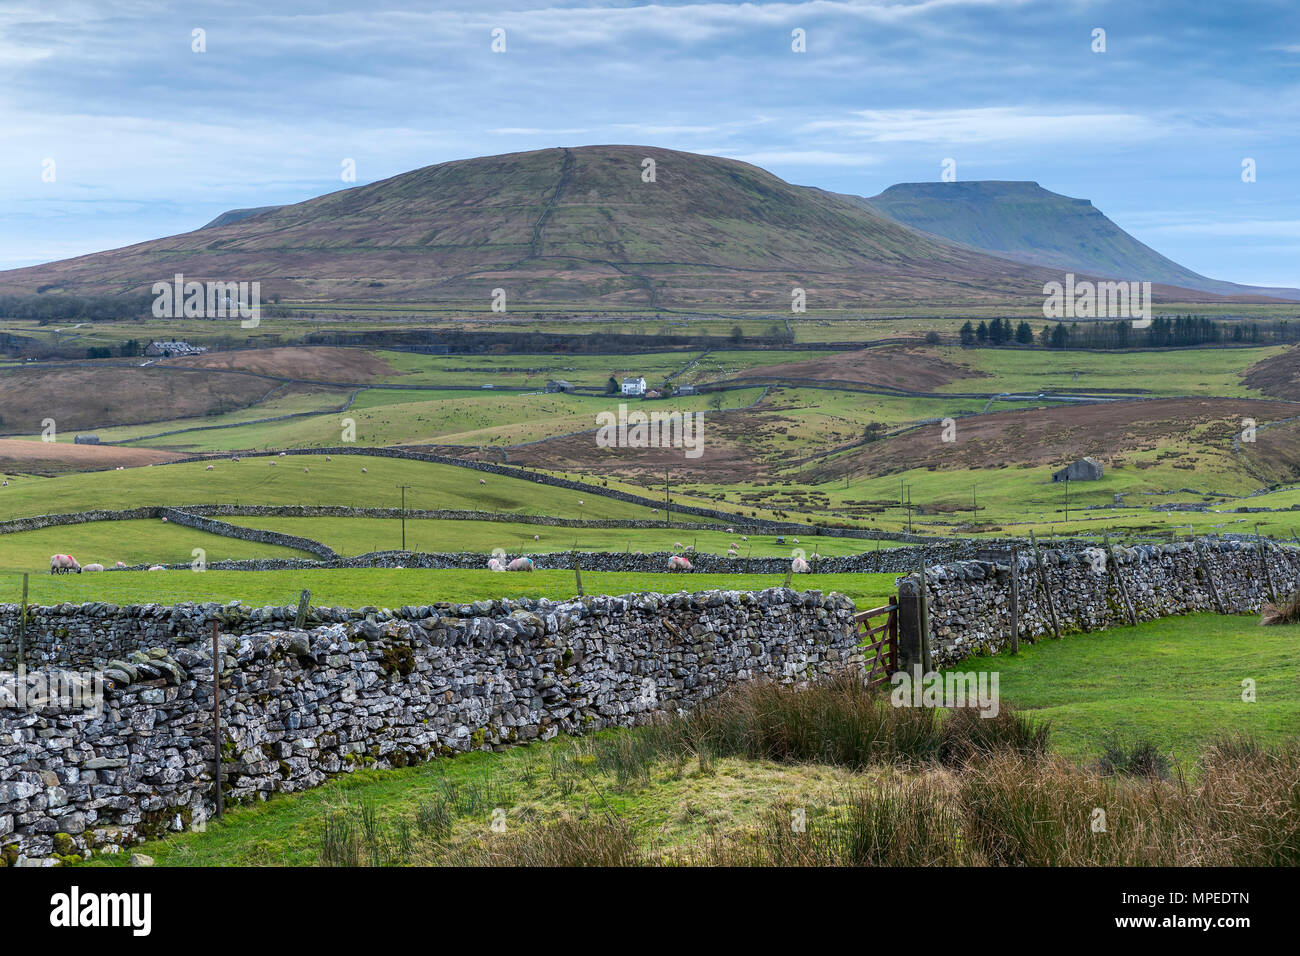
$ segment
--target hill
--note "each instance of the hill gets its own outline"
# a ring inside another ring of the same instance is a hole
[[[1035,182],[974,181],[946,183],[910,183],[894,185],[862,203],[902,224],[998,256],[1029,264],[1120,279],[1152,281],[1225,296],[1262,296],[1300,300],[1300,290],[1244,286],[1207,278],[1165,257],[1128,234],[1085,199],[1076,199],[1048,191]]]
[[[793,287],[806,288],[810,309],[872,304],[1040,303],[1049,271],[961,247],[888,218],[863,200],[790,184],[757,167],[732,160],[637,145],[550,149],[448,162],[288,206],[269,209],[192,232],[64,261],[0,273],[0,292],[139,293],[180,271],[193,280],[261,281],[263,301],[274,294],[313,301],[384,300],[452,303],[486,311],[494,288],[505,288],[507,310],[524,310],[546,303],[590,302],[629,307],[742,306],[789,314]],[[655,182],[642,181],[645,159],[655,162]]]

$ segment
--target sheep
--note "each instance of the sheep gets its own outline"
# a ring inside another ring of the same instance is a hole
[[[309,469],[306,467],[303,468],[304,473],[309,473]]]
[[[536,534],[532,537],[535,541],[539,541],[541,536]]]
[[[92,563],[83,566],[83,571],[88,572],[100,572],[104,571],[104,565],[97,563]]]
[[[326,455],[328,456],[325,456],[325,460],[328,462],[332,461],[332,460],[331,456]]]
[[[485,485],[486,483],[485,479],[480,479],[480,485]]]
[[[730,527],[726,528],[726,533],[730,535],[735,533],[735,532],[734,528]]]
[[[126,563],[120,560],[115,563],[114,567],[117,569],[123,569],[127,567]]]
[[[531,559],[527,557],[519,557],[511,561],[507,566],[508,571],[533,571],[534,567]]]
[[[741,535],[741,540],[743,541],[747,541],[748,539],[746,535]]]
[[[577,503],[580,507],[584,505],[584,501],[580,499],[579,499]]]
[[[668,561],[668,568],[670,571],[681,570],[692,570],[693,566],[689,560],[683,556],[679,555],[671,555]]]
[[[487,566],[491,571],[497,572],[501,572],[505,571],[505,566],[498,558],[495,557],[488,559]]]
[[[286,455],[286,453],[282,451],[282,452],[279,453],[278,457],[285,457]]]
[[[275,467],[277,466],[277,462],[273,461],[269,463],[271,467]]]
[[[367,473],[368,469],[364,467],[360,470],[363,474]]]
[[[673,547],[675,548],[673,549],[682,549],[683,547],[682,543],[679,541],[674,543]]]
[[[809,570],[809,566],[806,560],[801,557],[795,557],[791,563],[791,571],[794,573],[807,573]]]
[[[162,523],[168,523],[168,518],[164,516],[164,517],[161,518]]]
[[[65,554],[56,554],[51,556],[50,563],[50,573],[53,574],[57,573],[61,574],[70,572],[81,573],[83,569],[73,556]]]
[[[214,470],[214,466],[210,464],[205,467],[205,471],[212,471]]]
[[[154,565],[148,568],[149,571],[163,571],[166,569],[161,565]]]

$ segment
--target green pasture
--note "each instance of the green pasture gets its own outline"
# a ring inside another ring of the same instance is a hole
[[[494,572],[486,570],[400,569],[379,568],[239,571],[204,570],[124,571],[75,575],[32,575],[29,580],[31,604],[96,601],[114,603],[241,602],[253,606],[297,604],[302,589],[310,589],[312,604],[349,607],[386,607],[507,598],[544,598],[567,601],[578,593],[573,571]],[[584,593],[614,595],[644,592],[679,593],[718,589],[758,590],[783,586],[786,574],[709,574],[693,572],[639,573],[633,572],[582,572]],[[844,574],[796,574],[792,586],[846,594],[863,609],[883,604],[894,591],[895,574]],[[20,594],[21,574],[0,573],[0,594]],[[1,604],[18,598],[2,597]]]
[[[128,565],[189,563],[195,560],[194,549],[203,549],[205,562],[258,558],[316,558],[312,554],[278,546],[229,538],[159,520],[150,519],[76,524],[0,535],[0,570],[48,573],[50,555],[58,553],[72,554],[82,565],[98,563],[110,569],[119,560]],[[67,576],[87,579],[93,575]],[[0,598],[1,604],[9,598]]]
[[[1221,735],[1249,732],[1263,742],[1276,742],[1300,727],[1300,625],[1261,627],[1256,616],[1196,614],[1038,642],[1023,648],[1018,656],[1003,654],[970,659],[950,669],[963,672],[998,671],[1001,698],[1051,724],[1055,748],[1079,760],[1097,756],[1107,736],[1114,734],[1129,743],[1144,738],[1189,765],[1203,745]],[[1254,681],[1255,701],[1243,701],[1243,681]]]
[[[672,551],[676,545],[691,546],[698,552],[725,555],[732,543],[737,544],[739,557],[791,557],[794,548],[825,557],[852,555],[900,545],[896,542],[834,537],[785,535],[785,543],[777,544],[777,535],[749,532],[726,535],[725,530],[703,531],[662,528],[572,528],[509,522],[426,519],[407,519],[405,523],[406,550],[436,552],[468,551],[489,554],[498,546],[513,554],[571,551],[649,552]],[[341,554],[350,555],[382,550],[395,550],[401,547],[401,523],[398,519],[358,518],[239,517],[228,519],[243,526],[296,535],[323,542]]]
[[[462,509],[581,518],[654,518],[651,509],[609,498],[448,465],[357,455],[331,456],[331,461],[320,455],[290,455],[214,460],[209,472],[204,461],[151,466],[49,478],[13,475],[0,491],[0,520],[22,516],[104,509],[219,503],[283,505],[332,505],[387,508],[400,507],[403,498],[399,485],[408,485],[405,500],[407,509]]]
[[[942,387],[942,391],[1036,392],[1049,390],[1064,391],[1088,389],[1142,390],[1153,396],[1211,395],[1221,397],[1261,398],[1266,397],[1242,384],[1241,374],[1255,363],[1286,350],[1284,346],[1258,348],[1175,350],[1155,352],[1099,353],[1038,349],[1024,350],[945,347],[935,350],[945,360],[983,372],[992,377],[960,379]],[[1042,323],[1031,323],[1037,333]]]

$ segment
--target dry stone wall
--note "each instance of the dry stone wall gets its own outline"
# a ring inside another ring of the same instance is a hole
[[[1178,614],[1216,610],[1237,614],[1257,612],[1268,599],[1270,581],[1275,595],[1290,596],[1300,582],[1300,549],[1265,541],[1261,545],[1250,541],[1201,539],[1199,552],[1191,542],[1114,548],[1109,561],[1103,548],[1070,551],[1045,549],[1042,554],[1044,572],[1061,629],[1064,633],[1093,631],[1129,623],[1129,604],[1137,621],[1147,621]],[[930,650],[935,667],[950,664],[976,653],[1001,651],[1010,640],[1011,577],[1009,564],[983,561],[964,561],[926,568]],[[1018,629],[1021,640],[1032,641],[1053,633],[1051,616],[1031,553],[1020,555],[1018,572],[1020,593]],[[915,574],[909,580],[899,579],[904,591],[915,592]]]
[[[644,722],[654,714],[691,707],[736,683],[764,677],[787,681],[813,679],[860,663],[850,601],[841,595],[775,589],[598,597],[569,602],[511,601],[405,608],[398,612],[337,609],[343,619],[303,629],[284,628],[281,608],[248,615],[252,631],[221,636],[221,752],[227,802],[250,801],[310,787],[357,767],[396,767],[447,755]],[[42,866],[96,852],[116,853],[144,838],[192,827],[211,816],[215,800],[211,641],[168,629],[178,620],[170,610],[95,607],[72,610],[123,654],[72,682],[103,678],[101,710],[73,706],[68,684],[50,692],[51,670],[0,679],[0,862]]]

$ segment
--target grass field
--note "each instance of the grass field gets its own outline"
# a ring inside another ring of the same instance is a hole
[[[119,560],[130,565],[190,563],[194,560],[193,549],[202,548],[207,562],[251,558],[315,558],[312,554],[278,546],[229,538],[157,520],[132,520],[53,527],[0,536],[0,571],[48,572],[50,556],[56,553],[71,553],[82,564],[98,563],[110,568]]]
[[[959,664],[956,671],[999,671],[1001,695],[1021,710],[1052,723],[1054,743],[1061,752],[1078,759],[1094,757],[1112,732],[1129,742],[1143,737],[1188,765],[1204,743],[1223,733],[1246,732],[1264,741],[1277,741],[1300,727],[1300,625],[1259,627],[1258,617],[1195,614],[1040,642],[1024,648],[1018,656],[975,657]],[[1256,702],[1244,703],[1242,681],[1256,681]]]
[[[51,478],[12,476],[8,487],[0,488],[0,519],[98,508],[122,509],[152,505],[171,506],[212,503],[334,505],[358,507],[399,507],[403,498],[399,485],[407,484],[406,507],[413,509],[462,509],[581,518],[654,518],[650,508],[510,477],[485,474],[458,467],[407,460],[354,455],[325,457],[315,455],[217,460],[209,473],[203,461]]]
[[[512,552],[540,553],[572,550],[630,552],[672,551],[678,542],[697,551],[725,555],[731,543],[737,544],[739,557],[790,557],[795,547],[827,557],[851,555],[896,546],[898,542],[815,536],[787,536],[781,545],[773,534],[725,534],[725,530],[707,531],[655,528],[567,528],[508,522],[482,522],[407,518],[405,525],[407,551],[474,551],[489,555],[498,546]],[[401,522],[396,519],[358,518],[285,518],[239,517],[230,519],[239,525],[297,535],[323,542],[341,554],[359,554],[373,551],[398,549],[401,545]]]
[[[482,599],[527,598],[571,599],[577,593],[575,577],[571,571],[493,572],[486,570],[384,569],[341,569],[228,571],[208,570],[201,572],[186,570],[68,575],[33,574],[29,580],[31,604],[97,601],[120,603],[228,602],[236,599],[253,607],[297,604],[302,589],[310,589],[312,604],[349,607],[418,605],[441,602],[464,603]],[[678,593],[717,589],[759,590],[784,585],[785,574],[626,573],[585,571],[582,576],[585,593],[617,595],[638,592]],[[842,592],[864,609],[885,604],[894,590],[895,574],[811,574],[796,576],[792,583],[799,588]],[[0,572],[0,603],[16,602],[21,592],[21,574]]]

